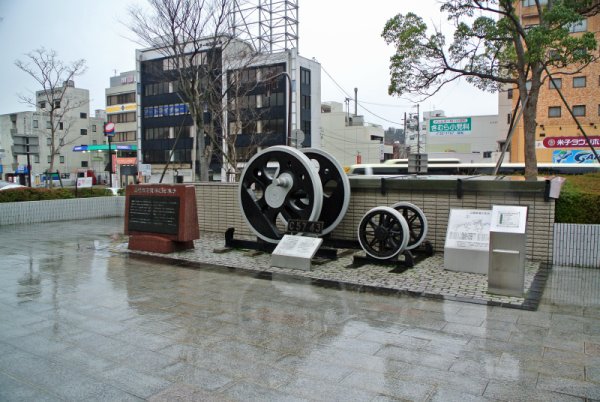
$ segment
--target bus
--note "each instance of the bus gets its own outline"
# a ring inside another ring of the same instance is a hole
[[[428,163],[427,175],[467,175],[471,176],[484,175],[492,175],[496,166],[496,163]],[[538,171],[540,175],[545,175],[549,176],[573,174],[580,174],[596,172],[600,172],[600,164],[596,163],[538,163]],[[358,164],[350,166],[347,174],[351,175],[408,175],[408,164],[398,163],[383,163],[379,164]],[[500,166],[497,175],[520,175],[524,174],[524,163],[505,163]]]

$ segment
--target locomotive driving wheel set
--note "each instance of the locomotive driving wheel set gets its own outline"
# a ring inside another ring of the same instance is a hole
[[[323,150],[311,148],[299,149],[286,146],[272,146],[254,155],[246,164],[241,175],[238,190],[238,199],[243,218],[252,232],[262,241],[274,244],[278,243],[287,232],[289,221],[312,221],[322,222],[321,235],[326,235],[333,231],[346,215],[350,201],[350,183],[347,175],[336,159]],[[373,259],[382,261],[395,259],[399,254],[417,247],[423,242],[427,233],[427,219],[421,210],[413,204],[405,202],[399,202],[390,207],[377,207],[370,210],[364,215],[358,227],[358,242],[367,255]]]

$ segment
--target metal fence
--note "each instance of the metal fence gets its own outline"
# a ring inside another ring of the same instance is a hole
[[[553,264],[558,265],[563,265],[600,268],[600,225],[570,224],[554,224]]]

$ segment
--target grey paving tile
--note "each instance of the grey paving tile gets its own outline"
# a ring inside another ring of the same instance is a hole
[[[109,383],[118,388],[137,397],[144,399],[165,389],[172,385],[172,382],[160,377],[131,369],[126,367],[113,367],[97,373],[96,376],[105,382]]]
[[[303,399],[323,401],[333,400],[342,401],[363,401],[372,399],[377,395],[377,391],[368,390],[355,386],[351,386],[341,383],[338,385],[316,380],[311,378],[299,377],[295,381],[279,388],[280,391],[288,393]]]
[[[409,363],[422,365],[439,369],[448,370],[458,359],[454,356],[433,354],[423,350],[418,350],[398,347],[396,346],[386,346],[376,353],[376,356],[386,359],[391,359],[398,360]]]
[[[150,402],[176,401],[181,402],[194,402],[198,401],[209,402],[224,402],[233,401],[226,398],[221,394],[213,393],[199,390],[186,384],[173,384],[172,386],[146,399]]]
[[[519,384],[507,382],[491,381],[486,389],[483,396],[489,398],[496,400],[506,400],[522,402],[531,401],[537,401],[542,402],[546,401],[551,402],[581,402],[583,398],[562,393],[550,392],[540,388],[530,387],[525,387]]]
[[[392,376],[388,376],[383,373],[365,372],[356,372],[342,380],[340,386],[350,389],[359,389],[379,394],[386,395],[396,398],[410,400],[426,400],[432,393],[435,387],[415,381],[407,381]]]
[[[599,382],[600,306],[593,306],[593,298],[579,298],[575,305],[560,286],[560,276],[574,269],[558,269],[550,273],[553,279],[537,312],[415,297],[361,293],[310,286],[309,277],[289,282],[279,280],[286,270],[274,271],[272,280],[263,280],[217,268],[187,269],[155,260],[130,258],[126,253],[94,249],[94,242],[112,230],[122,231],[122,219],[38,225],[0,232],[0,250],[9,250],[9,258],[19,268],[32,254],[40,266],[39,283],[19,282],[27,271],[0,267],[0,374],[9,379],[9,395],[0,399],[25,399],[18,395],[76,400],[134,400],[141,397],[153,400],[246,400],[248,396],[263,400],[444,400],[561,400],[595,399],[594,388]],[[453,281],[452,276],[426,265],[442,261],[438,255],[404,275],[395,275],[390,283],[379,266],[347,271],[339,260],[306,274],[318,279],[335,274],[347,280],[361,274],[390,284],[405,280],[425,292],[434,292],[440,281]],[[268,263],[268,255],[251,257],[233,253],[225,263],[261,271]],[[216,240],[205,236],[192,254],[200,261],[211,254]],[[14,382],[24,385],[25,395],[15,390]],[[452,285],[455,292],[473,290]],[[32,374],[40,381],[28,383]],[[51,237],[59,229],[60,239]]]
[[[539,378],[537,388],[577,397],[582,398],[586,398],[590,400],[596,400],[600,399],[600,385],[596,382],[574,380],[566,378],[560,378],[543,374]]]
[[[251,383],[244,382],[242,381],[235,384],[222,392],[226,399],[227,398],[238,401],[248,400],[261,401],[270,401],[275,402],[279,401],[286,402],[297,402],[307,400],[302,397],[296,396],[282,391],[264,387]]]
[[[495,399],[491,399],[481,396],[479,396],[464,392],[460,392],[455,390],[449,389],[442,387],[438,387],[434,392],[429,398],[428,401],[433,402],[486,402],[495,401]]]
[[[62,400],[58,395],[52,393],[51,390],[44,390],[27,383],[22,382],[4,374],[0,371],[0,400],[7,402],[15,402],[19,401],[26,402],[34,401],[47,402],[61,401]]]

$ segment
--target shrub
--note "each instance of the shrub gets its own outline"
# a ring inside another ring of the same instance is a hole
[[[556,201],[555,219],[557,223],[600,224],[600,173],[591,174],[568,176],[561,191],[560,198]]]

